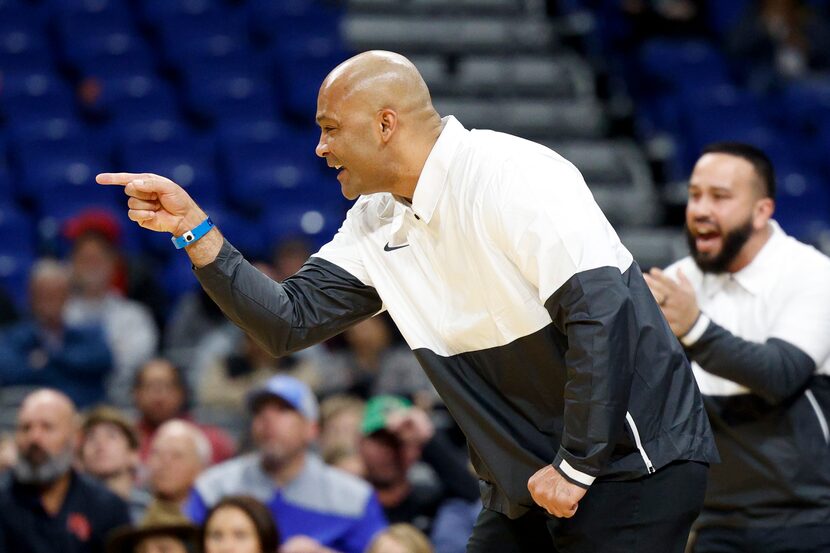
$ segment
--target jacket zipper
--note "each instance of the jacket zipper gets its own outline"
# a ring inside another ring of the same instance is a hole
[[[806,389],[805,395],[814,410],[821,428],[825,443],[830,445],[830,428],[828,428],[828,423],[824,414],[811,389]]]
[[[632,432],[636,446],[640,453],[649,473],[650,474],[654,473],[655,469],[650,459],[642,446],[641,439],[637,427],[631,414],[627,410],[626,415],[626,419]]]

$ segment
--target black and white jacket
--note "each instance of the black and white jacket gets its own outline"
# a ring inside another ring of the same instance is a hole
[[[473,462],[481,480],[485,505],[513,518],[535,506],[526,487],[530,475],[551,462],[568,480],[588,488],[596,478],[623,480],[644,476],[675,460],[716,461],[717,454],[700,395],[682,348],[671,333],[636,264],[596,204],[578,170],[559,155],[535,143],[492,131],[468,131],[449,116],[419,178],[411,205],[384,193],[359,198],[335,237],[282,285],[255,271],[228,242],[215,262],[195,272],[204,288],[228,316],[275,356],[294,351],[325,339],[382,310],[387,310],[467,437]]]
[[[682,340],[693,365],[723,461],[710,472],[708,492],[698,526],[765,527],[830,524],[830,350],[830,260],[815,249],[786,235],[776,222],[771,221],[771,237],[748,266],[735,273],[703,274],[690,257],[682,260],[665,270],[671,277],[681,270],[693,285],[703,316]]]

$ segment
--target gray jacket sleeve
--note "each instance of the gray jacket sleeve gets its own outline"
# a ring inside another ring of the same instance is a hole
[[[816,367],[815,362],[804,351],[785,341],[777,338],[770,338],[764,343],[751,342],[736,336],[724,328],[710,321],[704,333],[692,345],[685,348],[689,356],[708,372],[742,385],[748,388],[754,393],[773,403],[778,403],[801,391],[807,384]]]
[[[366,285],[337,265],[317,257],[310,258],[296,274],[279,284],[253,267],[229,242],[225,241],[216,259],[210,265],[193,270],[205,291],[217,304],[228,318],[248,333],[257,343],[274,356],[279,356],[299,350],[332,337],[348,327],[379,312],[383,305],[375,289]]]

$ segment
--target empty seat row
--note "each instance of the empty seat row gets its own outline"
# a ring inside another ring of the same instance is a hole
[[[528,54],[510,55],[475,55],[465,56],[456,61],[450,71],[450,65],[443,56],[433,55],[412,56],[412,61],[423,75],[433,94],[448,95],[503,96],[519,95],[570,98],[591,97],[595,96],[594,76],[589,64],[576,54],[562,52],[555,55]]]
[[[444,97],[433,97],[433,103],[441,115],[454,114],[467,128],[481,128],[498,130],[533,139],[552,139],[599,138],[605,134],[607,122],[602,105],[595,99],[565,100],[456,98]]]
[[[388,49],[405,53],[502,53],[506,51],[519,52],[536,52],[548,50],[556,43],[556,37],[550,24],[545,20],[523,17],[451,16],[436,18],[419,15],[410,17],[370,14],[351,14],[343,20],[343,37],[356,50],[364,50],[383,45]]]

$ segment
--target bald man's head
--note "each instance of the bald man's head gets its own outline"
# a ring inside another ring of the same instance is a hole
[[[399,54],[383,51],[369,51],[353,57],[337,66],[327,77],[322,84],[321,90],[334,91],[348,101],[361,102],[374,109],[390,108],[395,110],[399,115],[414,114],[423,119],[428,119],[435,114],[428,87],[417,69],[411,61]]]
[[[19,410],[16,433],[16,441],[19,452],[19,459],[15,469],[15,475],[19,481],[32,484],[49,484],[64,475],[71,467],[77,434],[77,413],[73,402],[63,393],[53,390],[44,389],[34,392],[25,398]]]
[[[326,159],[329,166],[343,169],[337,176],[345,195],[351,199],[363,194],[386,191],[410,197],[427,156],[440,133],[441,121],[433,106],[428,88],[416,67],[406,58],[396,53],[381,51],[370,51],[358,55],[338,65],[322,83],[318,97],[317,121],[322,131],[316,154]]]

